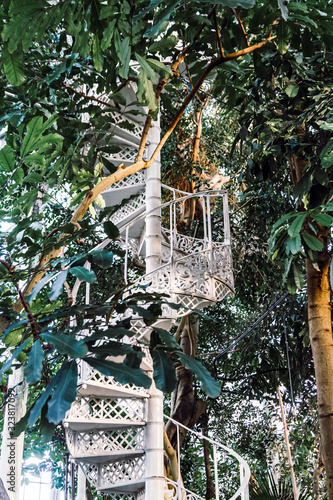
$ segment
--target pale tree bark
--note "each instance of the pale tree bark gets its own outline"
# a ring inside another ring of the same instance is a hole
[[[331,313],[331,295],[329,275],[329,266],[330,258],[326,249],[320,254],[319,270],[315,268],[308,259],[306,263],[307,279],[308,305],[308,318],[310,339],[314,362],[317,390],[317,400],[320,428],[323,459],[326,471],[326,480],[329,497],[330,500],[333,500],[333,347]]]

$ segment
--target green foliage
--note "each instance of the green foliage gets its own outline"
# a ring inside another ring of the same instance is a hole
[[[32,384],[36,383],[40,380],[42,373],[44,355],[43,350],[39,341],[35,341],[32,346],[29,355],[27,364],[24,370],[24,375],[28,384]]]

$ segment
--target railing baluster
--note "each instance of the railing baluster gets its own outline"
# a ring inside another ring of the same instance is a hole
[[[206,245],[207,243],[208,237],[207,232],[207,228],[206,211],[206,207],[205,198],[206,197],[202,196],[203,214],[204,233],[204,240]]]
[[[126,227],[125,246],[126,246],[125,255],[124,274],[124,281],[126,285],[127,283],[128,263],[128,244],[129,230],[129,226]]]
[[[218,464],[217,459],[217,448],[223,451],[223,455],[226,453],[232,457],[236,458],[241,469],[240,478],[240,486],[234,494],[227,500],[235,500],[241,496],[241,500],[249,500],[249,490],[250,470],[246,461],[233,450],[191,429],[168,416],[164,415],[166,419],[174,423],[177,430],[177,442],[178,464],[178,473],[179,475],[177,484],[178,492],[182,491],[185,497],[187,492],[181,482],[180,477],[180,453],[179,428],[181,427],[197,437],[210,443],[213,447],[214,474],[215,476],[215,500],[219,500]],[[183,495],[178,494],[177,500],[184,500]],[[194,498],[201,498],[196,495]]]
[[[213,444],[213,454],[214,464],[215,482],[215,499],[218,500],[219,500],[219,493],[218,474],[218,468],[217,459],[216,446],[217,445]]]

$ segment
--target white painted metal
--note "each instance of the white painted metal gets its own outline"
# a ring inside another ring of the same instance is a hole
[[[8,391],[10,392],[5,409],[4,424],[2,436],[0,467],[0,475],[9,496],[10,500],[19,500],[20,496],[22,462],[24,442],[24,432],[17,438],[12,437],[15,424],[22,418],[26,411],[26,407],[28,388],[23,373],[23,368],[14,369],[8,380]]]
[[[161,188],[160,157],[146,172],[140,172],[113,185],[103,193],[107,206],[122,205],[111,219],[120,228],[120,240],[126,251],[125,276],[127,281],[129,250],[146,258],[146,275],[138,281],[139,285],[150,283],[148,291],[168,294],[172,302],[183,305],[176,313],[173,309],[165,307],[162,317],[157,321],[160,327],[170,330],[175,319],[220,300],[233,291],[233,281],[227,194],[221,191],[205,191],[195,194],[189,194],[172,188],[172,201],[161,205]],[[153,384],[149,391],[133,386],[120,384],[111,377],[105,377],[82,361],[79,366],[79,382],[77,399],[73,404],[64,421],[68,448],[89,481],[99,491],[108,494],[111,500],[201,500],[199,496],[186,490],[182,483],[179,466],[177,483],[163,477],[163,395]],[[115,163],[134,161],[142,129],[142,117],[133,120],[128,110],[126,117],[113,113],[115,137],[111,140],[122,147],[121,151],[109,159]],[[203,209],[203,239],[178,233],[176,222],[180,204],[191,198],[200,198]],[[211,199],[223,196],[224,222],[224,240],[220,243],[213,243],[210,213]],[[136,334],[128,342],[148,342],[153,328],[146,325],[140,317],[132,316],[131,328]],[[159,141],[160,134],[159,123],[155,122],[149,133],[147,155],[151,156]],[[148,348],[144,348],[145,357],[140,367],[151,376],[152,364]],[[242,500],[249,500],[246,493],[247,465],[243,463],[245,474],[241,473],[241,482]],[[135,124],[134,132],[123,129],[118,124],[129,117]],[[210,440],[214,449],[216,478],[217,472],[218,446],[229,453],[229,449]],[[124,89],[128,106],[134,100],[131,89]],[[167,228],[161,228],[161,213],[170,222]],[[109,242],[108,238],[94,250],[104,248]],[[77,280],[73,290],[75,297],[80,284]],[[216,481],[216,500],[219,493],[219,485]],[[89,303],[89,288],[86,292],[86,303]],[[81,475],[79,486],[82,492],[83,479]],[[102,317],[100,327],[104,325]],[[230,452],[237,459],[238,455]]]
[[[249,488],[248,488],[250,477],[250,469],[246,461],[238,454],[233,450],[218,442],[191,429],[168,416],[164,415],[165,419],[172,422],[176,426],[178,439],[177,440],[179,443],[179,431],[180,427],[184,429],[190,434],[199,438],[200,440],[205,441],[212,445],[213,449],[213,463],[215,475],[215,500],[219,500],[218,472],[218,455],[217,451],[218,449],[224,452],[228,455],[235,458],[239,464],[239,469],[240,485],[236,492],[230,497],[230,500],[235,500],[240,497],[243,500],[249,500]],[[178,451],[178,457],[180,457],[180,453]],[[178,465],[180,468],[180,459]]]

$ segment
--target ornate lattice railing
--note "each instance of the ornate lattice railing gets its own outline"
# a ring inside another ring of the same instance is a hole
[[[175,314],[179,317],[190,313],[191,309],[199,309],[223,299],[228,295],[233,293],[233,279],[232,258],[230,244],[230,232],[227,193],[222,191],[205,191],[195,194],[188,194],[180,198],[176,198],[149,212],[144,213],[135,218],[122,229],[126,234],[124,243],[126,249],[125,270],[125,280],[128,280],[128,259],[131,242],[128,236],[131,226],[137,224],[139,220],[157,212],[163,215],[164,224],[167,220],[168,227],[162,228],[162,252],[161,265],[152,272],[139,279],[135,284],[140,285],[148,285],[147,291],[166,294],[170,297],[170,301],[184,307],[177,310],[165,307],[163,316],[173,318]],[[180,211],[180,207],[185,201],[199,198],[202,209],[202,238],[180,233],[177,229],[177,218]],[[220,235],[221,242],[214,242],[212,236],[211,213],[210,213],[212,201],[219,197],[223,200],[223,229]]]

